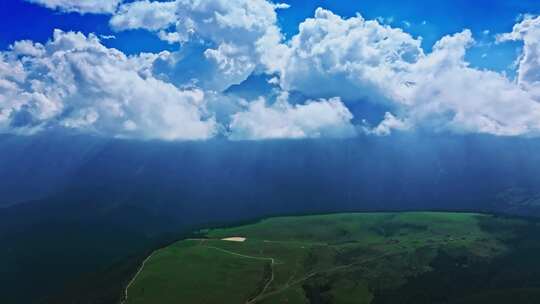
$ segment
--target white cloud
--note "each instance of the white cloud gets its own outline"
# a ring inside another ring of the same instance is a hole
[[[29,40],[20,40],[22,41],[17,41],[9,48],[11,49],[13,54],[17,56],[30,56],[37,57],[42,56],[45,54],[45,50],[42,44],[36,44]]]
[[[0,70],[0,124],[2,132],[34,132],[41,129],[62,127],[73,128],[110,136],[164,139],[168,140],[185,139],[207,139],[215,134],[217,126],[212,116],[207,114],[203,92],[197,89],[181,90],[152,76],[150,68],[157,55],[147,54],[132,57],[128,57],[119,51],[102,46],[95,35],[86,36],[80,33],[56,31],[53,39],[44,45],[27,42],[15,43],[11,51],[1,53]]]
[[[231,85],[240,83],[256,70],[270,68],[276,70],[275,64],[280,61],[286,48],[280,44],[282,36],[276,24],[277,19],[275,10],[280,7],[264,0],[218,0],[196,1],[179,0],[167,2],[161,2],[144,0],[121,5],[117,12],[110,20],[111,27],[116,30],[143,29],[156,32],[161,39],[171,43],[191,44],[192,46],[183,48],[176,54],[172,54],[168,61],[169,69],[168,73],[177,74],[187,70],[191,81],[206,89],[220,91],[227,89]],[[174,80],[186,80],[186,76]],[[201,74],[196,73],[199,66]],[[179,85],[183,83],[174,82]]]
[[[540,128],[540,105],[532,99],[528,92],[524,91],[499,73],[477,70],[465,67],[455,67],[448,70],[439,72],[428,82],[418,86],[411,97],[414,102],[410,109],[410,114],[417,124],[426,126],[430,129],[443,129],[461,132],[484,133],[499,135],[538,135]]]
[[[99,37],[104,40],[112,40],[116,39],[116,36],[114,35],[100,35]]]
[[[325,9],[317,9],[314,16],[301,23],[297,35],[285,42],[277,23],[276,10],[287,6],[263,0],[177,0],[166,2],[143,0],[113,5],[110,25],[114,30],[145,29],[153,32],[164,41],[182,44],[178,51],[128,56],[117,50],[106,48],[95,35],[55,32],[55,38],[44,45],[30,41],[18,41],[0,55],[0,130],[12,132],[35,132],[40,129],[61,126],[116,136],[171,139],[202,139],[212,137],[224,125],[228,125],[231,139],[299,138],[329,136],[349,136],[354,133],[351,113],[347,107],[360,102],[371,102],[388,111],[375,128],[360,127],[370,134],[387,135],[396,130],[426,129],[436,131],[468,132],[510,136],[540,136],[540,17],[527,15],[514,26],[512,32],[496,36],[498,44],[511,40],[524,42],[523,51],[517,62],[518,77],[514,81],[502,73],[474,68],[465,60],[467,51],[475,42],[469,30],[442,37],[427,54],[421,47],[422,39],[387,24],[388,20],[367,20],[360,16],[343,18]],[[222,92],[253,75],[267,73],[272,84],[281,87],[276,91],[294,92],[306,98],[292,102],[283,97],[274,102],[272,96],[245,104],[233,96],[224,96]],[[83,12],[77,2],[39,0],[53,8]],[[354,113],[360,121],[364,113]],[[84,12],[90,12],[91,0]]]
[[[65,12],[75,12],[83,14],[87,13],[106,14],[113,14],[118,6],[123,0],[26,0],[26,1],[44,6],[50,9],[59,10]]]
[[[391,108],[397,108],[405,118],[386,116],[381,125],[372,132],[384,134],[390,131],[389,125],[406,120],[409,127],[415,125],[433,130],[448,130],[456,132],[470,132],[500,135],[540,135],[540,108],[537,102],[540,76],[540,50],[539,46],[540,36],[536,24],[540,19],[526,19],[515,27],[511,34],[503,35],[504,39],[519,39],[525,42],[524,54],[520,62],[518,83],[514,82],[501,73],[473,68],[464,60],[467,49],[475,43],[469,30],[443,37],[435,44],[431,53],[425,55],[420,46],[421,40],[414,38],[402,30],[383,25],[376,21],[367,21],[360,16],[344,19],[324,9],[317,9],[314,18],[308,19],[300,25],[299,32],[288,44],[289,51],[280,73],[280,82],[283,89],[300,92],[313,98],[343,97],[347,104],[366,101],[380,103]]]
[[[406,90],[400,90],[402,97],[407,103],[409,119],[418,125],[424,126],[432,130],[437,129],[459,132],[485,133],[504,136],[521,135],[540,135],[540,104],[535,101],[531,92],[508,78],[503,74],[486,70],[480,70],[470,67],[465,60],[466,49],[471,46],[474,42],[470,31],[466,30],[460,33],[443,37],[433,48],[433,52],[419,60],[404,79],[414,84]]]
[[[167,28],[176,22],[177,18],[176,13],[177,2],[151,2],[146,0],[122,4],[118,10],[110,20],[110,24],[112,28],[118,31],[130,29],[137,29],[142,28],[154,31]]]
[[[299,27],[299,33],[293,37],[289,45],[290,53],[282,67],[281,73],[281,84],[284,89],[299,91],[311,97],[326,97],[340,96],[347,100],[354,100],[368,98],[379,100],[386,98],[394,98],[394,96],[386,96],[388,92],[386,85],[397,82],[395,78],[405,71],[424,54],[420,46],[421,40],[414,38],[400,29],[396,29],[383,25],[376,21],[368,21],[359,16],[347,19],[343,19],[329,11],[318,8],[315,13],[315,17],[304,21]]]
[[[250,102],[246,111],[235,113],[232,117],[230,125],[230,133],[229,138],[235,140],[249,140],[295,138],[341,137],[347,137],[354,136],[355,132],[355,128],[351,123],[353,116],[340,100],[337,98],[326,100],[308,101],[304,104],[292,105],[285,100],[280,98],[275,104],[267,105],[265,98]]]
[[[162,30],[161,29],[158,33],[158,37],[162,40],[168,42],[169,44],[173,44],[182,42],[182,39],[180,35],[176,32],[169,32]]]
[[[497,41],[502,42],[510,40],[517,41],[524,41],[523,52],[519,60],[518,67],[518,84],[524,89],[528,91],[533,95],[535,100],[540,101],[540,17],[534,17],[527,14],[522,21],[514,26],[512,32],[497,36]]]
[[[405,131],[410,129],[411,127],[408,121],[399,119],[389,112],[386,112],[382,121],[374,128],[364,127],[364,131],[369,134],[372,134],[380,136],[387,136],[391,134],[394,130],[401,131]]]
[[[278,3],[274,4],[274,6],[276,9],[288,9],[292,6],[290,4],[286,3]]]
[[[251,60],[252,58],[248,55],[248,51],[233,44],[223,43],[216,49],[205,49],[204,54],[205,58],[215,63],[221,74],[229,79],[239,79],[234,82],[239,82],[245,79],[255,68],[255,63]],[[222,83],[227,81],[225,79]]]
[[[252,44],[268,32],[270,28],[275,27],[276,20],[275,5],[263,0],[216,0],[196,1],[180,0],[165,2],[144,0],[121,5],[117,12],[110,20],[111,27],[118,31],[130,29],[144,29],[152,31],[167,30],[172,26],[180,37],[180,41],[187,41],[191,39],[201,38],[212,42],[216,44],[237,42],[239,44]]]

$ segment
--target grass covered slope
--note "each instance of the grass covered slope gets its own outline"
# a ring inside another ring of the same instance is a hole
[[[395,303],[463,303],[491,297],[489,289],[481,284],[493,286],[489,281],[494,275],[494,271],[506,271],[499,263],[513,254],[528,254],[539,245],[531,241],[521,242],[521,235],[528,233],[532,236],[539,225],[528,221],[477,214],[416,212],[412,213],[360,213],[271,218],[250,225],[205,231],[200,239],[183,240],[152,254],[127,289],[126,303]],[[462,290],[452,291],[445,279],[456,278],[473,271],[456,285],[464,284]],[[515,287],[538,295],[537,287],[518,283],[513,285],[509,283],[504,286],[515,291]],[[232,241],[222,240],[231,237],[244,237],[245,241]],[[466,278],[471,278],[476,281],[467,285]],[[518,259],[518,264],[528,260]],[[499,293],[491,298],[501,298]],[[530,273],[534,277],[540,274]]]

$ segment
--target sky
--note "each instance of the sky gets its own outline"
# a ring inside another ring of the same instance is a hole
[[[420,131],[463,134],[476,133],[504,136],[536,137],[540,132],[540,5],[534,0],[489,0],[393,1],[286,0],[279,2],[260,0],[170,0],[166,1],[134,0],[9,0],[0,4],[0,133],[27,135],[56,129],[95,134],[108,137],[171,140],[204,140],[219,137],[235,140],[296,139],[300,138],[353,137],[358,135],[385,136],[395,133]]]

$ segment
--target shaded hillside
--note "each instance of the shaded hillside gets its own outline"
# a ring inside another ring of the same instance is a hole
[[[535,198],[540,184],[540,141],[531,139],[510,139],[477,136],[452,138],[402,136],[377,138],[369,137],[345,140],[239,142],[220,140],[204,142],[151,142],[103,139],[83,136],[49,137],[0,137],[0,177],[5,182],[0,189],[0,197],[12,198],[11,203],[30,198],[35,200],[0,210],[0,240],[8,250],[2,252],[2,291],[10,299],[20,299],[21,294],[35,300],[62,288],[65,283],[85,273],[99,271],[127,257],[139,255],[170,235],[179,235],[197,227],[236,222],[270,215],[344,211],[389,210],[461,210],[507,212],[528,215],[540,214]],[[29,285],[35,286],[32,291],[23,293]]]

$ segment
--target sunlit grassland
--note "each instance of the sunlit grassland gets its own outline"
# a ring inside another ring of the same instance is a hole
[[[372,289],[393,288],[405,283],[407,277],[430,271],[430,262],[440,250],[464,252],[476,259],[486,259],[503,254],[508,248],[500,241],[511,236],[511,230],[502,230],[497,233],[488,232],[483,227],[484,223],[492,221],[514,221],[510,225],[520,225],[520,220],[497,219],[489,215],[465,213],[410,212],[406,213],[357,213],[270,218],[252,224],[229,228],[207,230],[201,239],[183,240],[154,253],[128,289],[127,303],[308,303],[308,299],[322,295],[330,297],[337,303],[370,303],[373,298]],[[244,242],[221,241],[221,238],[240,236],[248,239]]]

